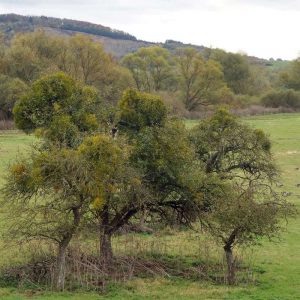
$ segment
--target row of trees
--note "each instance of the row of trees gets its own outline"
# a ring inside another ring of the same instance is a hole
[[[58,29],[75,31],[79,32],[108,37],[113,39],[130,40],[136,41],[135,37],[125,32],[119,30],[115,30],[104,26],[82,21],[78,21],[70,19],[62,19],[50,17],[40,16],[42,17],[34,16],[25,16],[14,14],[2,14],[0,17],[0,21],[2,26],[1,30],[4,31],[7,36],[10,36],[18,32],[33,31],[37,28],[43,27],[50,28]]]
[[[143,48],[122,58],[119,62],[104,51],[100,43],[96,42],[91,38],[83,35],[77,35],[70,37],[59,37],[40,31],[16,35],[9,43],[5,42],[4,36],[0,37],[0,87],[3,92],[0,100],[2,117],[11,118],[11,109],[16,101],[33,81],[44,75],[59,71],[66,73],[74,79],[84,84],[91,85],[97,88],[103,100],[115,106],[125,89],[129,87],[137,88],[139,91],[158,94],[169,104],[173,112],[180,114],[197,111],[205,107],[221,103],[225,103],[240,106],[248,105],[252,101],[244,99],[254,97],[258,98],[276,87],[287,86],[294,89],[295,83],[285,84],[285,80],[293,76],[286,73],[280,77],[276,72],[269,72],[266,67],[255,64],[250,64],[246,56],[230,53],[217,49],[205,49],[202,54],[194,48],[180,48],[170,51],[164,48],[156,46]],[[244,98],[237,95],[245,95]]]
[[[271,87],[268,77],[261,68],[250,65],[246,58],[239,54],[228,53],[222,50],[206,50],[202,55],[194,48],[179,48],[172,53],[163,48],[158,47],[140,48],[137,52],[128,55],[123,58],[122,64],[128,68],[131,72],[135,81],[136,86],[139,90],[149,92],[168,91],[172,96],[183,101],[185,108],[189,111],[197,110],[203,105],[209,105],[217,103],[229,103],[234,101],[234,95],[242,94],[251,96],[256,95],[260,95]]]
[[[115,105],[124,90],[128,87],[133,86],[133,81],[130,72],[118,64],[110,55],[105,52],[100,44],[94,42],[91,38],[81,35],[77,35],[70,38],[57,37],[47,34],[41,30],[36,32],[18,35],[7,46],[3,41],[0,45],[0,72],[3,79],[0,87],[2,91],[1,108],[2,113],[8,117],[11,116],[11,109],[21,93],[37,79],[44,75],[59,71],[64,72],[83,84],[91,85],[98,89],[100,96],[112,105]],[[17,94],[14,90],[18,90]]]
[[[99,237],[99,254],[105,265],[109,265],[114,257],[110,238],[134,217],[140,219],[147,211],[149,224],[158,220],[164,225],[179,224],[205,229],[223,245],[228,265],[228,284],[235,283],[233,247],[238,244],[254,244],[262,237],[274,238],[281,230],[281,219],[294,211],[273,189],[278,173],[272,157],[270,141],[263,131],[251,129],[222,108],[209,119],[202,121],[193,130],[187,130],[183,122],[169,115],[167,108],[160,97],[130,89],[125,92],[114,111],[104,100],[96,89],[61,72],[42,77],[33,83],[26,94],[14,107],[15,125],[26,132],[35,132],[40,138],[39,143],[32,150],[31,156],[19,160],[11,166],[5,187],[3,204],[6,208],[7,218],[10,222],[8,237],[35,240],[47,239],[57,243],[57,259],[56,286],[58,290],[64,289],[66,258],[66,252],[73,238],[86,231],[90,231]]]

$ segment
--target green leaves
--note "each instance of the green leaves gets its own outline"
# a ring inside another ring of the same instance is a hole
[[[178,72],[180,75],[179,79],[181,86],[182,99],[187,110],[191,111],[196,109],[203,105],[207,105],[216,102],[216,99],[222,99],[221,94],[226,94],[226,83],[225,85],[222,69],[219,63],[211,60],[205,61],[199,52],[193,48],[184,48],[182,49],[178,49],[175,57],[178,67]]]
[[[172,75],[170,65],[170,56],[169,52],[165,49],[157,46],[151,47],[146,47],[138,49],[136,53],[126,55],[122,61],[123,65],[127,67],[131,72],[136,84],[137,89],[141,91],[151,92],[158,91],[163,89],[167,89],[166,83]]]
[[[14,109],[15,122],[17,127],[27,132],[31,132],[37,130],[50,142],[69,147],[74,147],[78,144],[83,133],[95,131],[100,125],[100,113],[101,108],[98,93],[94,88],[88,87],[82,87],[71,78],[63,73],[56,73],[56,74],[45,76],[35,82],[28,94],[17,103]]]
[[[143,93],[133,90],[126,90],[119,104],[120,113],[119,111],[119,125],[120,129],[125,131],[129,133],[134,133],[140,131],[143,127],[159,126],[163,126],[167,115],[167,109],[160,97],[154,95]]]
[[[0,99],[0,110],[5,118],[11,118],[12,116],[12,111],[14,106],[16,102],[24,96],[27,91],[28,87],[27,86],[22,80],[15,78],[11,78],[7,76],[1,75],[0,76],[0,88],[1,92]]]
[[[203,121],[191,131],[191,141],[195,146],[199,159],[206,164],[206,172],[210,173],[215,172],[221,174],[224,178],[240,177],[256,179],[268,179],[272,180],[276,177],[277,173],[270,150],[271,146],[271,142],[264,132],[260,130],[253,129],[244,124],[226,110],[227,109],[221,108],[210,118]]]

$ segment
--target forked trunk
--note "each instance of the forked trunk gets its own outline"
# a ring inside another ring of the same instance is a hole
[[[232,248],[229,246],[225,246],[224,249],[226,258],[227,266],[227,281],[229,285],[233,285],[235,282],[235,268],[234,259],[232,251]]]
[[[124,207],[120,212],[116,214],[112,220],[110,220],[109,215],[109,206],[106,204],[103,208],[101,213],[99,216],[99,246],[100,258],[105,264],[107,267],[111,263],[113,258],[112,243],[112,237],[115,232],[125,224],[126,224],[131,217],[138,212],[138,209],[134,207],[130,208],[131,207]]]

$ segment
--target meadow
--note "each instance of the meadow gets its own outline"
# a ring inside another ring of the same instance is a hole
[[[90,300],[103,299],[240,299],[271,300],[285,300],[300,299],[300,216],[294,219],[288,220],[287,229],[282,235],[281,243],[271,243],[267,241],[262,241],[262,247],[257,246],[250,251],[239,251],[244,263],[248,266],[252,279],[235,287],[231,287],[208,280],[199,280],[171,275],[135,277],[123,283],[114,283],[107,287],[105,294],[101,295],[94,292],[56,293],[42,291],[37,288],[19,290],[13,287],[0,288],[0,299],[17,300],[31,298],[39,300],[62,299]],[[170,231],[157,233],[153,235],[132,235],[116,237],[114,241],[114,246],[116,254],[136,253],[141,256],[151,253],[176,262],[191,266],[208,258],[213,261],[222,260],[222,253],[213,242],[209,242],[210,248],[204,248],[202,241],[203,237],[197,233],[188,231],[175,231],[170,229]],[[273,143],[273,151],[278,165],[282,173],[282,181],[281,192],[290,192],[289,200],[299,206],[300,196],[300,187],[296,187],[300,182],[300,114],[279,114],[247,118],[243,120],[251,126],[265,130],[270,136]],[[4,182],[5,171],[10,161],[15,159],[17,155],[25,152],[34,141],[33,136],[27,136],[16,131],[0,132],[0,185]],[[6,265],[12,260],[17,261],[22,259],[23,254],[17,249],[4,249],[1,254],[0,265]],[[187,126],[194,126],[196,121],[187,121]],[[5,226],[5,220],[1,219],[1,226]]]

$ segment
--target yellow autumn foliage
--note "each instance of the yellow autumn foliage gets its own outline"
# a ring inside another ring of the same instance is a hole
[[[104,197],[100,196],[99,196],[95,198],[92,203],[92,208],[96,210],[100,210],[103,206],[105,202],[105,201]]]

